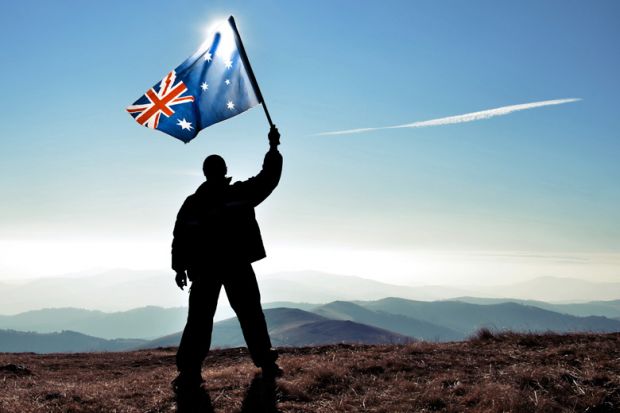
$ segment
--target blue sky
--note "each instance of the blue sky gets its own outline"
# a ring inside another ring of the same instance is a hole
[[[372,271],[387,267],[385,254],[398,254],[402,266],[425,262],[423,268],[453,283],[464,277],[462,257],[470,253],[493,257],[516,252],[523,257],[580,257],[582,265],[538,271],[535,258],[506,272],[521,277],[555,274],[618,279],[617,258],[620,253],[620,108],[617,102],[620,91],[620,4],[615,1],[528,1],[516,2],[472,1],[303,2],[265,1],[92,2],[27,0],[0,4],[0,42],[3,91],[0,103],[0,242],[3,247],[0,277],[78,270],[82,267],[123,266],[128,262],[112,245],[139,245],[145,258],[131,265],[165,267],[174,217],[182,201],[201,182],[200,167],[205,155],[218,152],[227,159],[231,176],[241,180],[258,172],[266,147],[267,123],[260,107],[207,129],[188,145],[135,124],[123,109],[196,50],[213,22],[234,14],[265,98],[282,135],[285,170],[280,187],[258,212],[274,269],[346,269],[350,251],[378,253]],[[419,129],[400,129],[339,136],[315,136],[325,131],[401,124],[504,106],[560,98],[582,98],[579,102],[530,110],[478,122]],[[60,262],[27,267],[19,257],[50,249],[55,244]],[[110,245],[77,265],[69,245]],[[426,278],[423,270],[396,268],[403,283]],[[491,277],[493,265],[482,265],[479,272]],[[321,251],[302,259],[304,251]]]

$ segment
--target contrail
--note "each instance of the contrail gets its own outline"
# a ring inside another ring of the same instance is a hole
[[[352,134],[380,130],[402,128],[417,128],[453,124],[469,122],[486,119],[498,116],[503,116],[513,112],[531,109],[545,106],[556,105],[580,101],[580,98],[568,98],[564,99],[549,100],[513,105],[496,108],[475,112],[428,120],[393,126],[364,128],[352,129],[339,131],[325,132],[317,134],[322,136],[331,135],[337,135]]]

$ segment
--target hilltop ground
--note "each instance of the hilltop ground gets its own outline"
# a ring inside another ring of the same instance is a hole
[[[217,350],[211,353],[203,370],[207,392],[203,398],[204,405],[212,405],[215,412],[419,412],[423,411],[518,412],[620,412],[620,334],[527,335],[507,333],[496,335],[483,331],[469,341],[437,344],[422,342],[404,345],[366,346],[343,345],[281,349],[281,362],[286,374],[273,385],[262,382],[244,349]],[[0,353],[0,412],[170,412],[177,408],[169,383],[175,377],[174,358],[176,348],[120,353],[90,353],[45,355]]]

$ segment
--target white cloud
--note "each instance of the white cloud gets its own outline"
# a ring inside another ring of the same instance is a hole
[[[428,120],[393,126],[366,128],[359,128],[339,131],[325,132],[317,134],[322,136],[333,135],[353,134],[379,130],[405,128],[417,128],[462,123],[487,119],[498,116],[503,116],[513,112],[531,109],[546,106],[556,105],[580,101],[580,98],[567,98],[563,99],[550,100],[506,106],[475,112]]]

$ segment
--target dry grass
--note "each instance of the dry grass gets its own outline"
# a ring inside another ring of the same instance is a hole
[[[208,358],[203,371],[210,402],[216,412],[402,412],[620,412],[620,334],[539,335],[506,333],[500,334],[482,331],[469,341],[437,344],[421,342],[400,346],[359,346],[343,345],[281,350],[281,363],[286,375],[271,386],[254,377],[257,371],[251,364],[245,349],[215,350]],[[174,360],[175,348],[161,350],[117,353],[37,355],[29,354],[0,354],[0,412],[168,412],[176,410],[176,402],[168,384],[175,377]]]

